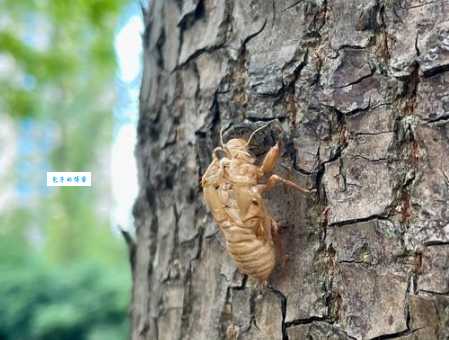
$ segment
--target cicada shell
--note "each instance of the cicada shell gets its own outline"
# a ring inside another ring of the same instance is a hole
[[[256,165],[256,159],[249,151],[249,143],[256,130],[247,141],[239,138],[231,139],[214,150],[211,163],[202,177],[202,183],[204,198],[209,209],[215,221],[224,235],[227,250],[241,272],[262,282],[266,282],[275,267],[276,261],[276,253],[273,234],[277,233],[277,224],[270,214],[265,204],[262,193],[270,189],[277,183],[284,183],[306,193],[310,191],[277,175],[271,175],[264,183],[263,178],[267,175],[271,174],[279,158],[279,143],[272,147],[265,156],[261,165]],[[216,155],[219,151],[224,154],[221,158]]]

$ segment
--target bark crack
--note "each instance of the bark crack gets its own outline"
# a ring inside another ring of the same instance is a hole
[[[387,213],[385,216],[381,215],[371,215],[367,217],[351,219],[348,220],[335,222],[328,224],[329,227],[340,227],[342,226],[356,224],[370,221],[379,220],[391,222],[391,220],[387,217]]]
[[[436,1],[431,1],[423,3],[417,5],[402,7],[405,9],[414,9],[419,8],[430,5],[436,3],[443,3],[448,1],[440,0],[434,0]]]
[[[439,292],[428,290],[423,289],[419,289],[419,293],[420,292],[432,295],[443,296],[449,296],[449,290],[444,292]]]
[[[281,10],[281,12],[284,12],[290,9],[295,7],[303,2],[304,2],[304,0],[300,0],[292,4]]]
[[[276,295],[277,295],[280,300],[281,304],[282,324],[281,323],[282,334],[283,340],[288,340],[287,329],[286,331],[287,326],[285,321],[287,309],[287,299],[285,295],[282,292],[271,286],[267,287]]]

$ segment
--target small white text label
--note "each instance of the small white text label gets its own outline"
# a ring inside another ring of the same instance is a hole
[[[78,186],[91,187],[91,172],[47,172],[47,187],[60,186]]]

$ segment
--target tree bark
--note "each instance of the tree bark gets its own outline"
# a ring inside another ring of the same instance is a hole
[[[448,1],[392,0],[288,0],[153,0],[145,16],[144,65],[136,155],[138,160],[140,192],[134,208],[137,243],[133,266],[132,339],[140,339],[443,339],[449,339],[449,89],[449,5]],[[281,255],[267,287],[263,288],[239,273],[225,249],[223,239],[205,207],[199,181],[209,163],[222,126],[226,137],[247,135],[268,120],[273,123],[256,137],[253,152],[260,157],[277,141],[282,141],[282,158],[275,171],[304,186],[315,186],[317,194],[302,194],[281,186],[266,195],[267,205],[282,228],[278,240]]]

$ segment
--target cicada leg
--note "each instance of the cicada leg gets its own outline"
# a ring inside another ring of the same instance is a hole
[[[278,161],[280,153],[280,148],[279,142],[269,150],[264,159],[260,168],[260,169],[263,174],[267,174],[272,172],[275,166]],[[271,175],[268,180],[264,187],[261,187],[261,192],[271,190],[273,186],[279,183],[283,183],[294,188],[299,191],[307,193],[311,192],[311,190],[303,188],[295,183],[281,177],[277,175]]]
[[[264,175],[272,172],[275,166],[278,161],[280,153],[280,149],[279,142],[274,146],[270,148],[270,149],[265,156],[261,166],[260,165],[260,169]]]
[[[304,188],[289,180],[283,178],[277,175],[271,175],[268,180],[266,184],[265,184],[258,185],[258,188],[259,192],[263,192],[271,190],[276,184],[282,183],[294,188],[295,189],[302,192],[307,193],[313,192],[316,190],[311,190]]]

